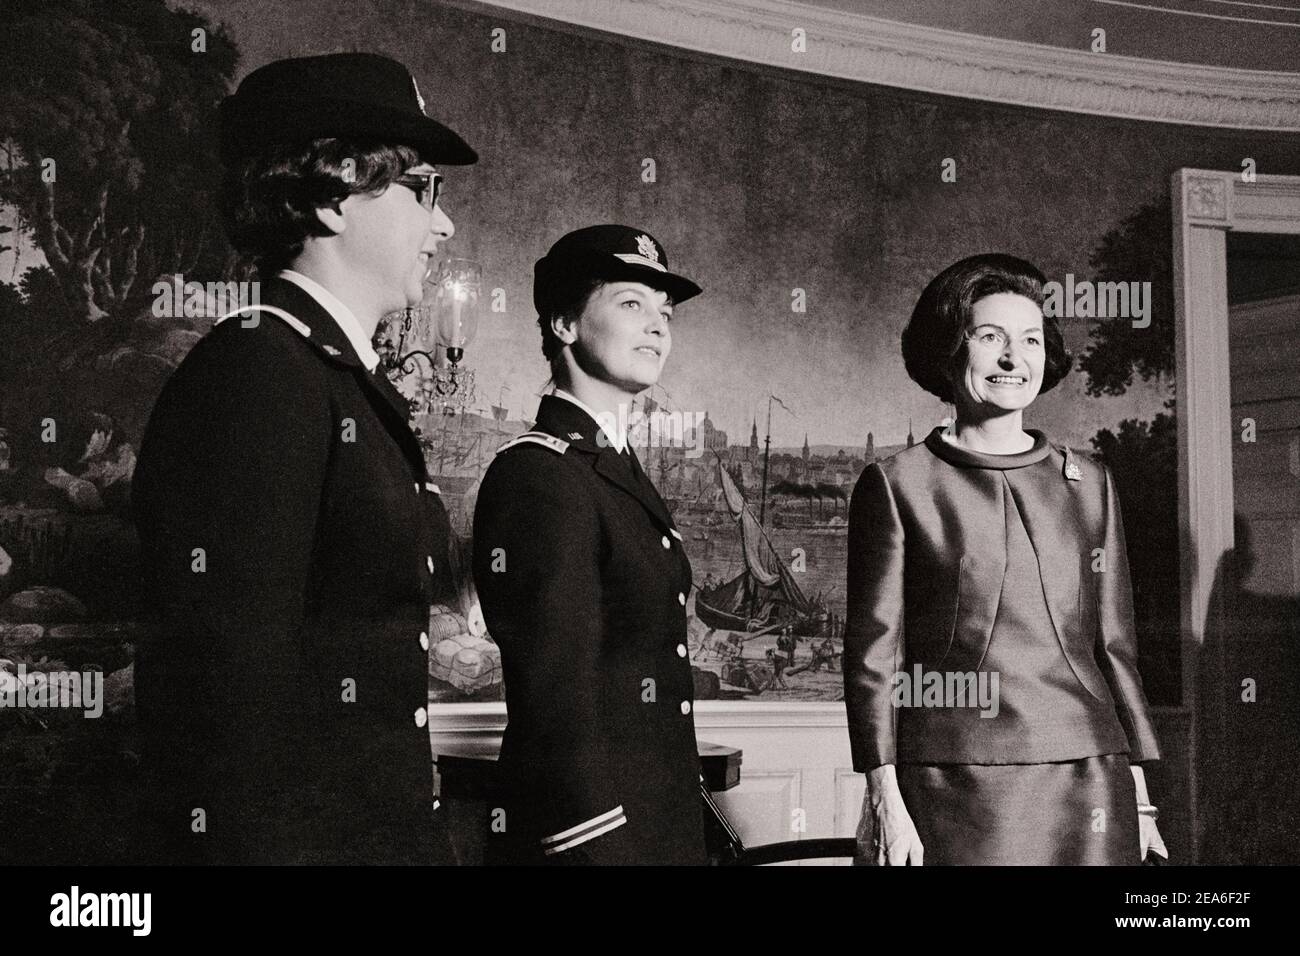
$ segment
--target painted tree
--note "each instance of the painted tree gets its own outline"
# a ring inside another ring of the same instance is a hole
[[[1181,694],[1178,655],[1179,586],[1177,562],[1169,557],[1178,553],[1177,506],[1177,445],[1173,398],[1151,421],[1123,420],[1115,431],[1103,428],[1091,441],[1100,459],[1111,468],[1122,505],[1141,654],[1140,664],[1149,698],[1156,704],[1177,704]],[[1120,395],[1133,385],[1135,375],[1146,381],[1162,381],[1171,385],[1174,372],[1174,318],[1172,272],[1172,217],[1168,196],[1141,206],[1102,238],[1090,257],[1096,281],[1151,281],[1151,322],[1147,328],[1134,328],[1129,317],[1102,320],[1090,332],[1092,341],[1080,359],[1079,368],[1087,375],[1086,391],[1093,396]]]
[[[8,0],[0,6],[0,59],[7,75],[0,91],[0,200],[18,210],[20,224],[44,255],[74,319],[94,322],[114,313],[131,294],[165,273],[219,272],[227,254],[212,199],[220,179],[216,145],[216,106],[229,87],[238,57],[233,43],[200,15],[169,7],[161,0]]]
[[[1172,272],[1172,215],[1169,196],[1143,205],[1106,234],[1090,255],[1094,281],[1151,281],[1151,324],[1144,328],[1134,328],[1129,317],[1101,319],[1090,333],[1092,341],[1079,359],[1079,367],[1087,376],[1087,392],[1094,396],[1123,394],[1132,385],[1135,373],[1144,381],[1171,377],[1174,371],[1174,318]]]

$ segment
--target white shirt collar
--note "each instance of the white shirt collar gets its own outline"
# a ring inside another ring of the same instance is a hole
[[[571,393],[563,389],[557,387],[552,391],[554,396],[571,402],[588,414],[598,425],[604,433],[610,445],[620,453],[624,452],[627,446],[626,433],[621,424],[615,419],[611,422],[612,416],[607,413],[599,414]],[[607,426],[613,424],[613,430]]]
[[[330,315],[342,330],[367,370],[373,372],[379,362],[379,358],[365,334],[359,321],[348,307],[327,289],[307,276],[292,270],[285,269],[279,272],[277,276],[297,285],[314,298]]]

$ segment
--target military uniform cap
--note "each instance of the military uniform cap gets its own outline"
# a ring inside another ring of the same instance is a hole
[[[475,163],[478,155],[460,136],[425,113],[425,102],[411,73],[403,64],[382,55],[367,53],[342,53],[275,60],[246,75],[233,95],[226,97],[219,109],[222,160],[229,166],[245,155],[273,145],[286,145],[327,137],[356,138],[417,148],[423,160],[431,164],[466,165]]]
[[[699,294],[702,290],[694,281],[669,271],[667,253],[661,243],[646,231],[623,225],[605,224],[579,229],[560,238],[535,265],[534,302],[539,314],[545,314],[555,287],[582,278],[638,282],[665,292],[678,304]]]

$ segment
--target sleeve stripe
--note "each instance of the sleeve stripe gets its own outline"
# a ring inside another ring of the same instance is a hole
[[[613,820],[618,819],[625,823],[624,808],[620,805],[613,809],[559,833],[546,837],[541,840],[543,846],[569,841],[571,838],[581,836],[587,831],[600,827],[604,824]]]
[[[558,845],[547,847],[544,851],[544,855],[554,855],[600,836],[621,826],[627,822],[626,817],[621,814],[612,820]]]

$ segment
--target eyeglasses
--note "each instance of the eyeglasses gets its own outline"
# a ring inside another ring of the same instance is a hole
[[[393,181],[412,190],[416,193],[417,199],[425,209],[432,211],[435,207],[439,198],[443,181],[442,175],[436,172],[421,174],[405,173],[396,177]]]

